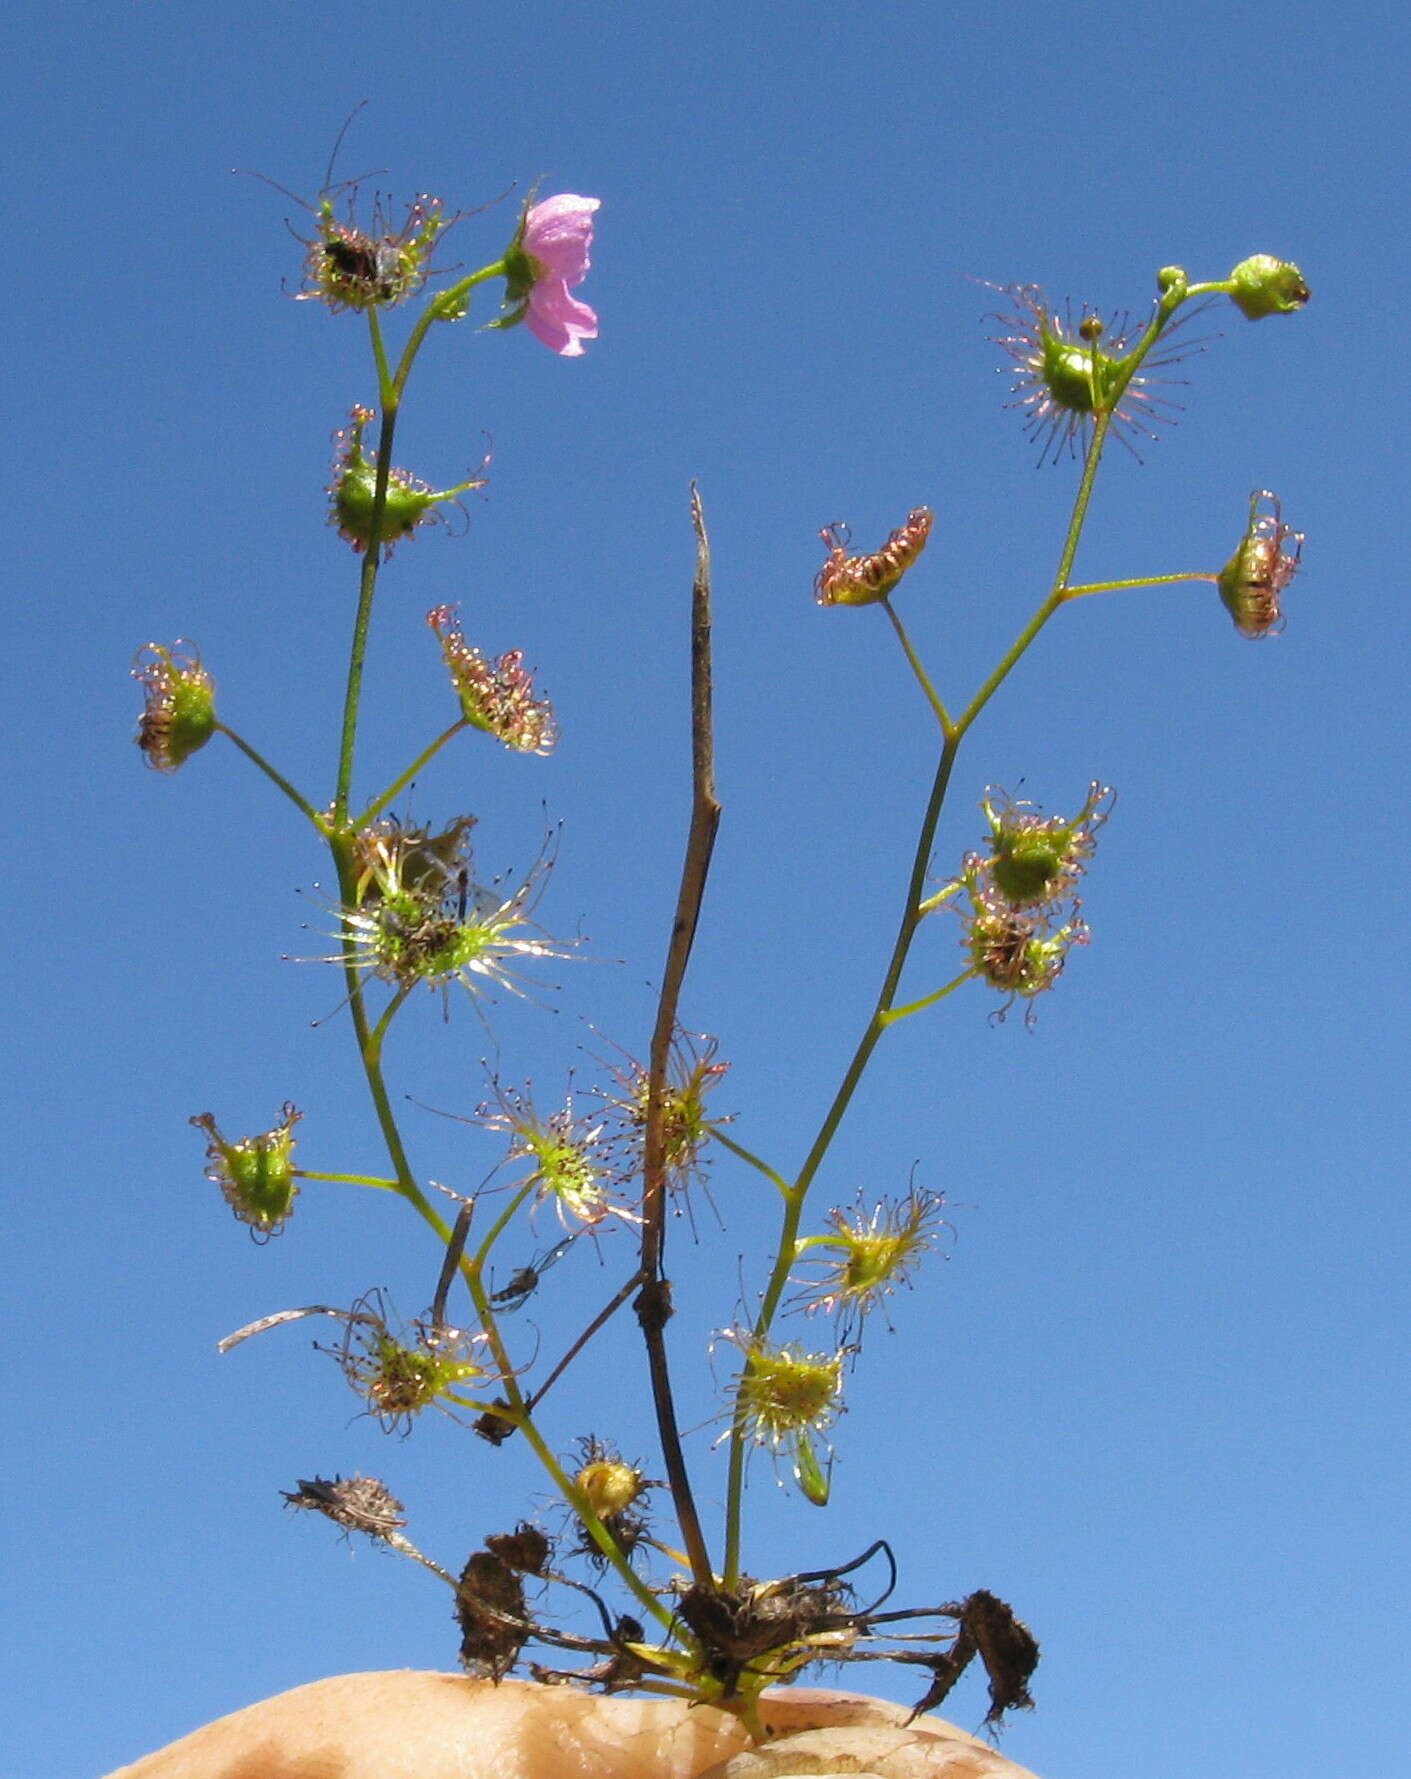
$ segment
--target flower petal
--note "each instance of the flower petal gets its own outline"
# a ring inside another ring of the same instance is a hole
[[[593,235],[593,215],[600,206],[600,200],[572,194],[560,194],[533,206],[527,214],[522,244],[525,251],[571,285],[582,282],[590,266],[589,252]]]
[[[563,356],[579,356],[583,354],[582,339],[595,339],[599,335],[595,310],[571,296],[566,283],[556,280],[540,280],[530,293],[526,324],[536,339]]]

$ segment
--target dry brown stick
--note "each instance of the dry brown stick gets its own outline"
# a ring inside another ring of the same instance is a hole
[[[462,1206],[447,1243],[445,1255],[432,1307],[430,1322],[432,1333],[439,1336],[446,1326],[445,1315],[449,1291],[462,1257],[474,1210],[473,1201]]]
[[[617,1311],[631,1294],[644,1280],[640,1269],[628,1280],[574,1341],[537,1390],[525,1397],[525,1411],[530,1412],[537,1407],[552,1386],[591,1339]]]
[[[666,1079],[679,999],[694,939],[721,810],[714,786],[712,707],[710,551],[698,488],[691,484],[691,511],[697,546],[691,617],[692,810],[678,897],[664,971],[651,1047],[644,1135],[642,1265],[645,1283],[635,1305],[645,1340],[663,1458],[683,1543],[696,1584],[710,1588],[715,1580],[684,1461],[670,1384],[664,1329],[671,1312],[669,1283],[663,1273],[667,1189],[665,1147]]]

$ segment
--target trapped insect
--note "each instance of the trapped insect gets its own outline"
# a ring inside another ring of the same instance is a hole
[[[544,1254],[515,1272],[505,1287],[490,1294],[490,1302],[507,1314],[520,1308],[536,1290],[543,1274],[563,1256],[584,1231],[579,1229],[561,1240]]]
[[[314,216],[317,233],[311,238],[295,235],[306,248],[303,288],[295,293],[296,300],[320,300],[333,312],[395,306],[416,293],[427,280],[431,251],[440,233],[457,219],[444,217],[439,199],[420,193],[409,203],[401,229],[395,229],[381,196],[375,197],[369,230],[358,227],[353,216],[358,188],[368,173],[333,184],[333,168],[345,135],[365,100],[351,111],[337,135],[316,204],[260,172],[251,173]],[[334,198],[345,190],[351,193],[345,220],[334,216]]]

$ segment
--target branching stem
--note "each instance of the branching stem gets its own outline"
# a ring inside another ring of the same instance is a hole
[[[739,1382],[730,1437],[723,1576],[726,1587],[738,1586],[741,1570],[743,1488],[749,1433],[745,1412],[746,1386],[752,1364],[748,1349],[763,1347],[788,1283],[796,1252],[805,1199],[884,1031],[893,1024],[940,1001],[975,975],[969,969],[935,992],[899,1007],[895,1002],[913,940],[920,923],[952,892],[949,888],[927,898],[924,891],[938,824],[959,747],[966,733],[1065,598],[1113,411],[1097,415],[1052,589],[958,719],[952,720],[888,601],[882,602],[909,662],[942,730],[943,745],[919,832],[897,934],[875,1006],[812,1145],[792,1185],[784,1188],[784,1205],[774,1264],[754,1321]],[[1165,324],[1158,316],[1139,345],[1144,357]]]
[[[224,735],[252,761],[321,833],[327,832],[325,820],[302,795],[253,747],[236,732],[218,720],[214,724],[216,730]]]

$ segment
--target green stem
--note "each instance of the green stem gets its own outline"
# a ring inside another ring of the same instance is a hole
[[[390,374],[377,311],[368,309],[370,335],[381,397],[381,424],[373,504],[362,571],[345,700],[333,820],[338,826],[346,826],[363,670],[381,548],[382,530],[391,466],[392,445],[400,403],[416,356],[431,325],[437,320],[455,318],[473,288],[490,277],[504,275],[504,261],[499,261],[473,274],[437,296],[427,305],[410,333],[394,375]]]
[[[391,455],[398,409],[395,401],[383,404],[374,497],[360,579],[359,595],[350,654],[342,724],[333,815],[334,824],[339,828],[346,828],[363,674],[380,557],[382,532],[391,465]],[[375,311],[369,311],[371,317],[375,326]]]
[[[1045,599],[996,668],[973,698],[958,721],[957,734],[964,735],[1063,600],[1062,592],[1054,591]]]
[[[713,1126],[711,1132],[712,1138],[762,1174],[773,1183],[787,1202],[791,1190],[788,1184],[779,1173],[757,1156],[729,1136],[718,1126]]]
[[[964,887],[962,881],[956,879],[931,896],[919,903],[919,912],[923,917],[933,912],[956,895]]]
[[[379,402],[382,407],[396,407],[399,391],[395,390],[391,379],[378,312],[374,307],[367,310],[372,347],[379,389]]]
[[[977,975],[978,971],[972,968],[963,972],[943,987],[918,1000],[900,1007],[893,1007],[880,1016],[885,1028],[936,1004]]]
[[[437,320],[463,320],[468,304],[467,300],[473,288],[492,277],[505,275],[505,262],[501,260],[480,270],[438,294],[426,307],[410,334],[390,386],[394,406],[403,391],[412,366],[429,329]]]
[[[409,986],[398,991],[373,1030],[369,1023],[363,980],[352,960],[344,962],[344,976],[358,1051],[379,1126],[396,1177],[391,1188],[413,1205],[444,1245],[450,1238],[450,1228],[417,1185],[405,1148],[381,1070],[381,1049],[392,1016],[410,992]],[[352,835],[346,832],[329,835],[329,844],[338,876],[341,906],[353,907],[356,897]]]
[[[1103,447],[1112,420],[1112,410],[1107,410],[1097,416],[1052,589],[995,669],[972,699],[955,726],[956,739],[963,737],[1052,615],[1064,601],[1069,577],[1079,544]]]
[[[887,1021],[917,927],[922,919],[922,894],[940,816],[959,745],[960,733],[951,733],[944,742],[919,833],[895,943],[875,1007],[795,1182],[786,1191],[775,1262],[753,1327],[750,1345],[765,1342],[796,1258],[796,1243],[806,1195],[844,1116]],[[737,1390],[735,1419],[730,1432],[724,1566],[725,1586],[739,1585],[744,1472],[747,1453],[747,1429],[741,1413],[742,1390]]]
[[[403,984],[395,993],[383,1011],[371,1033],[371,1044],[375,1053],[379,1055],[393,1019],[412,992],[412,984]]]
[[[397,795],[456,734],[471,725],[463,717],[453,724],[423,750],[399,777],[355,819],[352,825],[356,831],[361,831],[374,822]]]
[[[532,1423],[479,1273],[490,1243],[533,1186],[531,1181],[516,1198],[479,1249],[475,1262],[463,1256],[461,1266],[501,1376],[512,1418],[584,1525],[590,1537],[642,1605],[669,1629],[673,1618],[633,1572],[617,1544],[584,1495],[567,1478]],[[361,981],[352,966],[344,966],[349,985],[349,1004],[360,1056],[381,1132],[397,1177],[389,1187],[408,1201],[436,1234],[443,1247],[450,1241],[450,1229],[419,1187],[413,1176],[382,1074],[380,1051],[387,1018],[386,1014],[375,1032],[369,1029]],[[335,835],[331,841],[347,900],[351,890],[351,839]]]
[[[936,717],[944,737],[949,738],[954,731],[954,726],[911,642],[907,633],[888,598],[884,596],[880,602],[898,637],[914,674]]]
[[[394,376],[390,376],[376,311],[368,312],[382,406],[376,481],[350,654],[339,750],[336,791],[331,818],[321,818],[291,792],[327,838],[337,872],[342,906],[351,907],[356,903],[355,828],[372,819],[425,759],[429,758],[464,724],[454,724],[355,826],[348,819],[359,710],[399,404],[413,361],[432,320],[440,318],[437,307],[504,268],[500,264],[473,275],[429,306],[409,338]],[[673,1615],[634,1573],[618,1545],[585,1496],[567,1476],[533,1424],[480,1276],[488,1240],[474,1262],[462,1254],[460,1263],[502,1379],[509,1419],[517,1426],[603,1556],[641,1606],[669,1632],[676,1626]],[[446,1248],[451,1239],[450,1227],[421,1189],[413,1174],[383,1075],[380,1053],[392,1018],[411,990],[398,990],[374,1027],[369,1022],[363,979],[351,959],[343,967],[359,1059],[395,1178],[375,1183],[404,1197]],[[522,1193],[491,1233],[498,1233],[522,1198]]]
[[[505,1209],[495,1221],[477,1249],[471,1263],[471,1272],[476,1279],[481,1278],[495,1243],[533,1191],[537,1182],[535,1178],[531,1178],[511,1197]]]
[[[399,1192],[400,1188],[398,1181],[378,1177],[300,1169],[293,1170],[297,1178],[346,1184]]]
[[[537,1186],[533,1177],[515,1192],[472,1256],[462,1256],[460,1268],[503,1385],[510,1418],[524,1436],[557,1487],[577,1515],[600,1552],[640,1602],[667,1628],[672,1627],[672,1616],[637,1577],[608,1528],[598,1518],[586,1496],[568,1478],[532,1422],[532,1404],[522,1393],[482,1275],[494,1244]]]
[[[1068,587],[1063,591],[1062,600],[1066,603],[1081,597],[1113,591],[1133,590],[1191,581],[1213,582],[1218,583],[1218,576],[1203,572],[1192,571],[1158,576],[1147,576],[1130,579],[1114,580]]]
[[[327,832],[324,819],[302,795],[255,749],[238,734],[218,719],[214,726],[217,731],[223,734],[253,762],[322,834]]]
[[[635,1695],[639,1693],[686,1700],[697,1706],[701,1701],[701,1696],[695,1688],[659,1680],[639,1679],[633,1681],[632,1690]]]
[[[1165,329],[1179,307],[1193,298],[1232,288],[1228,282],[1171,289],[1161,296],[1151,319],[1133,347],[1121,358],[1122,374],[1105,393],[1106,399],[1099,420],[1108,420],[1116,411],[1131,380]]]
[[[944,998],[975,973],[969,970],[929,996],[900,1008],[893,1005],[917,926],[949,892],[925,899],[923,891],[939,819],[960,743],[977,717],[1064,599],[1088,511],[1097,472],[1117,396],[1110,407],[1097,415],[1052,589],[957,721],[951,720],[929,682],[899,622],[887,607],[903,647],[942,727],[944,744],[921,826],[897,936],[877,1002],[813,1144],[792,1187],[787,1190],[775,1261],[748,1344],[758,1346],[766,1341],[795,1260],[804,1201],[881,1036],[890,1025]],[[730,1436],[724,1566],[725,1586],[737,1585],[740,1573],[742,1500],[748,1430],[743,1413],[743,1384],[752,1362],[746,1355]],[[1134,355],[1133,368],[1152,346],[1175,303],[1161,307]]]
[[[616,1541],[594,1511],[587,1497],[567,1475],[527,1416],[521,1425],[521,1430],[556,1486],[594,1543],[642,1607],[668,1632],[673,1632],[690,1647],[695,1648],[694,1641],[684,1633],[675,1616],[656,1596],[636,1574],[623,1556]]]

